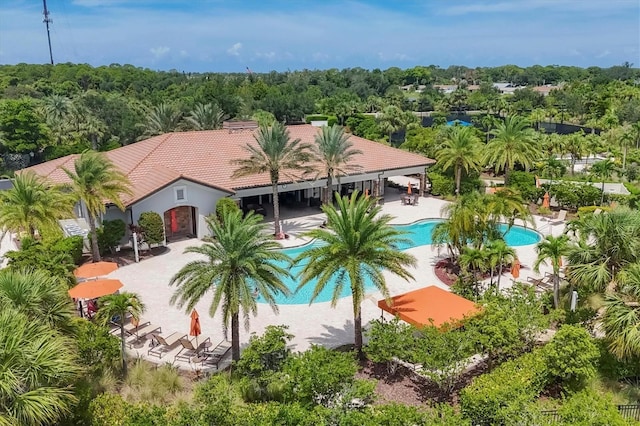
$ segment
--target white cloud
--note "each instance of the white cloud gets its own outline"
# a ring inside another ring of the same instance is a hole
[[[227,53],[232,56],[238,56],[240,55],[240,51],[242,48],[242,43],[238,42],[234,44],[228,49],[227,48]]]
[[[321,62],[325,62],[329,59],[329,55],[325,53],[320,52],[316,52],[312,55],[312,59],[315,61]]]
[[[260,58],[268,60],[274,60],[276,57],[277,56],[275,52],[273,51],[269,51],[267,52],[257,52],[255,55],[256,58]]]
[[[180,50],[179,54],[181,58],[186,58],[190,56],[187,50]]]
[[[169,53],[170,49],[169,47],[163,46],[158,46],[160,47],[155,47],[150,49],[150,51],[156,59],[159,59],[163,57],[167,54]]]
[[[611,51],[607,49],[601,52],[594,57],[599,58],[603,58],[610,55],[611,53]]]
[[[476,1],[465,4],[457,4],[453,6],[442,8],[441,13],[449,15],[463,15],[468,14],[491,13],[525,12],[533,10],[543,9],[547,12],[569,11],[584,12],[592,11],[601,12],[607,12],[618,9],[625,8],[637,9],[638,5],[637,0],[611,0],[607,1],[597,0],[521,0],[499,1],[485,1]]]

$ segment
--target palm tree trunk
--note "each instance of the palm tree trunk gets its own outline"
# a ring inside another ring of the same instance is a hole
[[[574,176],[575,171],[575,167],[576,159],[574,155],[572,153],[571,164],[571,176]]]
[[[498,276],[497,278],[496,291],[499,291],[500,286],[500,282],[503,271],[503,265],[502,260],[501,258],[500,263]]]
[[[553,288],[554,294],[554,307],[557,309],[559,306],[559,272],[554,270],[554,290]]]
[[[275,233],[276,239],[281,232],[280,223],[280,216],[279,195],[277,185],[277,180],[273,181],[272,179],[273,202],[274,215],[275,227]]]
[[[601,193],[602,191],[601,198],[600,206],[602,206],[604,202],[604,194],[605,196],[604,190],[605,184],[605,180],[603,179],[601,187]]]
[[[505,180],[504,185],[507,186],[509,178],[510,170],[508,165],[505,165]]]
[[[354,302],[354,327],[355,347],[359,360],[364,358],[362,349],[363,345],[362,328],[362,323],[361,310],[359,305]]]
[[[231,335],[232,353],[232,357],[233,361],[238,361],[240,358],[239,330],[239,313],[233,313],[231,320]]]
[[[461,175],[462,169],[461,171],[461,166],[457,166],[455,171],[456,187],[456,195],[458,196],[460,195]]]
[[[125,313],[121,313],[120,316],[120,325],[121,343],[122,365],[123,377],[127,377],[127,366],[126,357],[125,340],[124,321]]]
[[[333,189],[332,188],[333,184],[332,182],[332,178],[331,174],[327,174],[327,186],[325,194],[325,198],[324,203],[327,204],[332,204]]]
[[[96,226],[96,219],[92,212],[88,212],[88,219],[90,228],[90,232],[92,251],[92,257],[94,262],[97,262],[101,260],[98,243],[97,237]]]

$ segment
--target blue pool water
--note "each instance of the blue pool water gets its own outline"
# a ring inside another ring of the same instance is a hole
[[[424,245],[432,244],[431,236],[434,226],[443,220],[425,220],[406,225],[396,225],[397,228],[407,232],[408,233],[404,236],[412,242],[405,244],[400,247],[403,250]],[[283,281],[293,293],[289,298],[281,295],[276,298],[277,304],[308,304],[315,284],[315,281],[309,283],[296,293],[294,293],[298,283],[297,277],[301,271],[303,265],[299,265],[290,269],[293,278],[288,278]],[[505,236],[505,240],[509,246],[521,246],[535,244],[540,240],[540,234],[533,230],[518,226],[513,226]],[[282,251],[292,258],[296,258],[298,255],[312,247],[316,243],[311,243],[303,246],[285,249]],[[333,290],[333,286],[329,284],[324,288],[326,289],[318,295],[314,302],[326,302],[331,300]],[[349,286],[345,285],[341,294],[341,297],[349,296],[351,292]],[[366,289],[369,290],[373,288],[372,282],[366,282]],[[507,225],[500,225],[501,232],[505,232]],[[288,269],[288,264],[282,264],[282,266]],[[257,302],[264,302],[260,297]]]

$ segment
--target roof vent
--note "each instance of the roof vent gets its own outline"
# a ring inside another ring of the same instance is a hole
[[[247,130],[253,130],[258,128],[259,126],[257,121],[224,121],[222,128],[228,130],[230,134],[233,132]]]

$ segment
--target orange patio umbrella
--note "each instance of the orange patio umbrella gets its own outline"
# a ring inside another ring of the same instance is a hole
[[[515,279],[519,278],[521,265],[518,259],[516,259],[513,263],[511,267],[511,273],[514,279]]]
[[[408,184],[408,187],[407,194],[411,195],[412,193],[412,185],[410,181]]]
[[[367,189],[369,188],[365,189],[365,198],[368,198],[369,196],[369,189]]]
[[[118,279],[102,279],[101,280],[89,281],[84,282],[77,285],[68,291],[68,293],[72,298],[79,299],[92,299],[112,294],[124,286]]]
[[[543,197],[542,207],[543,207],[548,209],[550,206],[549,199],[550,197],[548,192],[545,192],[544,196]]]
[[[198,312],[194,309],[191,314],[191,321],[189,335],[197,337],[196,338],[196,349],[198,346],[198,342],[197,338],[201,333],[201,324],[200,326],[199,316]]]
[[[98,277],[106,275],[118,269],[118,264],[114,262],[102,262],[88,263],[82,265],[74,270],[74,275],[78,278],[86,278],[86,279]]]

